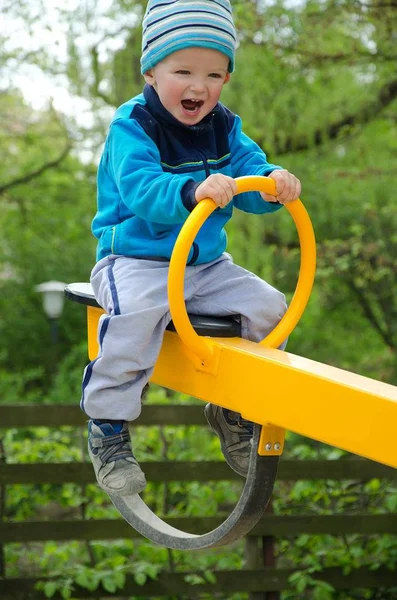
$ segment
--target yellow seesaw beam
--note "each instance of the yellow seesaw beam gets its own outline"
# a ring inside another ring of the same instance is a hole
[[[198,370],[189,350],[176,333],[166,330],[161,351],[151,381],[163,386],[242,413],[245,418],[264,425],[268,423],[397,468],[397,387],[285,352],[273,349],[239,338],[205,338],[216,358],[212,371]],[[96,334],[99,316],[104,313],[102,309],[88,307],[88,325],[89,355],[92,360],[97,356],[98,346]]]
[[[397,387],[377,381],[285,352],[269,348],[238,338],[206,338],[217,357],[215,373],[197,371],[186,347],[176,333],[167,331],[152,379],[156,383],[242,413],[245,418],[264,425],[268,423],[397,468]]]

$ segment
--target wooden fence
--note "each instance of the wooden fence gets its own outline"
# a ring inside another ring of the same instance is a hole
[[[275,515],[267,512],[246,539],[246,568],[240,572],[215,571],[216,583],[193,586],[185,580],[186,573],[161,574],[156,581],[149,581],[141,587],[128,577],[122,592],[111,593],[101,588],[93,592],[77,587],[73,594],[75,598],[101,598],[139,595],[146,597],[179,594],[195,599],[205,592],[231,594],[237,592],[248,592],[252,600],[277,600],[280,592],[289,588],[288,579],[294,570],[276,568],[273,552],[273,539],[303,534],[314,535],[324,534],[337,535],[355,534],[397,534],[397,513],[375,514],[307,515]],[[35,588],[36,579],[7,577],[7,567],[4,563],[4,546],[8,543],[77,540],[89,540],[140,537],[124,520],[89,520],[7,521],[4,516],[4,500],[7,487],[17,484],[62,484],[70,482],[85,485],[95,481],[91,463],[62,463],[61,469],[58,463],[8,464],[0,448],[0,599],[5,600],[41,600],[45,596]],[[363,459],[349,457],[338,461],[316,460],[281,460],[278,479],[288,481],[323,479],[332,480],[355,480],[366,481],[373,478],[397,480],[397,470]],[[54,405],[40,406],[2,406],[0,408],[0,428],[53,427],[68,426],[83,427],[86,419],[77,406]],[[242,480],[222,461],[181,462],[167,462],[167,470],[161,462],[141,463],[148,480],[153,482]],[[385,568],[374,570],[362,568],[345,575],[339,568],[329,568],[314,576],[329,583],[337,590],[351,590],[355,588],[390,588],[397,585],[397,574]],[[142,426],[163,425],[206,425],[201,405],[147,405],[137,424]],[[166,519],[170,524],[193,533],[201,534],[219,525],[222,519],[216,517],[171,517]],[[53,595],[55,600],[60,599],[60,595]]]

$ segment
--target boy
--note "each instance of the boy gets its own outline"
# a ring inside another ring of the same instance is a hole
[[[202,227],[190,252],[185,281],[186,308],[192,314],[221,315],[241,314],[242,336],[255,342],[263,339],[281,319],[286,309],[284,296],[255,275],[234,264],[226,249],[225,223],[231,218],[233,206],[252,213],[272,212],[300,195],[300,182],[287,171],[268,163],[262,150],[242,132],[240,119],[218,102],[223,87],[229,80],[234,67],[236,36],[229,0],[149,0],[143,23],[141,70],[146,82],[143,93],[122,105],[116,112],[111,124],[98,170],[98,209],[91,228],[98,239],[97,263],[90,276],[96,298],[108,314],[100,320],[98,332],[100,351],[98,358],[86,367],[83,382],[82,408],[89,416],[89,452],[99,485],[106,491],[122,495],[139,493],[145,488],[145,477],[132,452],[128,423],[140,416],[142,392],[151,376],[161,345],[164,331],[170,320],[167,296],[168,265],[174,243],[185,220],[198,202],[207,197],[213,198],[218,207]],[[209,404],[205,409],[207,420],[220,439],[223,453],[230,466],[243,477],[247,474],[253,425],[239,415]],[[256,193],[245,193],[233,198],[236,188],[233,177],[256,174],[270,176],[276,180],[277,197]]]

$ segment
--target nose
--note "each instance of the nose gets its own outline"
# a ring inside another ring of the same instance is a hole
[[[195,77],[190,83],[189,87],[190,87],[191,91],[197,93],[195,94],[204,93],[205,91],[205,83],[204,78],[199,77]]]

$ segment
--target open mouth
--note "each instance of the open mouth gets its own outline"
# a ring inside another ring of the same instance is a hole
[[[197,114],[204,103],[202,100],[188,99],[186,99],[181,101],[182,106],[186,112],[192,115],[193,115]]]

